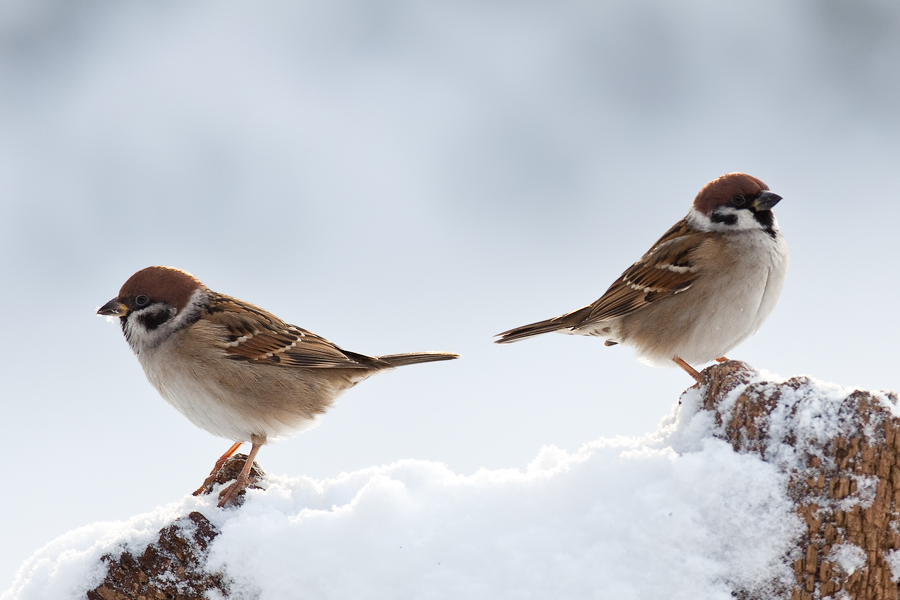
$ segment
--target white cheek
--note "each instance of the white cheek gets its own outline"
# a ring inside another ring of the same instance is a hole
[[[186,307],[156,328],[151,330],[146,328],[137,317],[144,311],[159,311],[160,307],[149,307],[131,313],[125,322],[125,330],[126,336],[133,351],[138,355],[155,350],[159,345],[163,343],[175,332],[187,326],[194,321],[197,313],[207,302],[207,294],[202,290],[196,290]],[[170,306],[169,311],[175,311]]]
[[[726,206],[716,209],[714,214],[720,217],[733,217],[735,222],[718,222],[713,220],[692,207],[687,217],[689,224],[698,230],[707,231],[720,231],[725,232],[744,231],[765,230],[764,226],[756,219],[751,211],[744,209],[738,209]],[[777,223],[773,216],[773,229],[777,230]]]
[[[749,210],[744,210],[730,209],[737,217],[737,222],[733,225],[729,227],[733,230],[745,230],[764,229],[764,227],[754,216]]]

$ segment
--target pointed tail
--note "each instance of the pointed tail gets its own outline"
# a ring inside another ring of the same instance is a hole
[[[434,352],[423,352],[421,353],[409,353],[389,355],[378,356],[377,359],[386,363],[391,367],[397,367],[415,364],[439,361],[453,360],[460,356],[454,353]]]
[[[553,332],[565,329],[571,329],[582,324],[585,318],[590,314],[591,306],[588,306],[581,309],[550,319],[518,327],[496,335],[500,338],[494,342],[499,344],[510,343],[546,333]]]

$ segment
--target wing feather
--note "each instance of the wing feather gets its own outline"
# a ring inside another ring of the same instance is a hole
[[[687,290],[693,283],[698,275],[693,260],[696,249],[705,238],[705,234],[692,229],[683,219],[664,234],[644,256],[623,273],[597,301],[592,304],[590,312],[577,327],[581,327],[612,318],[627,315],[646,306],[651,303]]]
[[[324,338],[299,327],[287,323],[273,315],[251,304],[217,293],[210,301],[209,320],[221,330],[224,350],[229,358],[279,366],[314,368],[346,368],[376,370],[390,366],[375,358],[344,350]]]

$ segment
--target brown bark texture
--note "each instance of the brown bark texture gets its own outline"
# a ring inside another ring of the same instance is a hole
[[[106,577],[100,585],[87,593],[88,600],[207,600],[211,597],[229,598],[229,580],[226,574],[207,571],[206,562],[209,544],[220,533],[205,516],[195,511],[160,530],[158,540],[148,546],[138,557],[124,550],[119,556],[107,555],[100,559],[108,565]],[[228,460],[217,475],[215,483],[224,484],[236,479],[247,458],[245,454],[237,454]],[[258,488],[255,484],[265,474],[255,462],[251,471],[251,487]],[[243,503],[245,490],[237,498],[238,506]]]
[[[228,596],[227,583],[221,574],[207,572],[205,568],[206,552],[209,544],[219,531],[200,513],[193,512],[161,530],[157,541],[149,545],[141,555],[135,556],[126,551],[116,558],[105,556],[102,560],[108,564],[107,576],[100,585],[87,593],[88,600],[207,600],[206,591],[218,590],[224,598]]]
[[[807,527],[795,550],[786,560],[791,561],[796,578],[793,588],[784,594],[791,600],[837,599],[844,600],[898,600],[898,584],[892,577],[889,559],[900,546],[900,421],[896,393],[835,389],[840,401],[820,406],[822,384],[801,376],[777,383],[763,381],[757,372],[741,362],[731,361],[704,370],[700,387],[704,409],[714,413],[723,436],[737,452],[758,454],[763,460],[786,465],[789,497],[796,503],[796,511]],[[847,569],[841,567],[841,552],[857,557]],[[791,460],[783,460],[785,447],[795,453]]]

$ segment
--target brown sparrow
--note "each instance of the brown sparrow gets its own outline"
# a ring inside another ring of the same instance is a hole
[[[635,347],[641,359],[652,364],[669,364],[673,361],[698,380],[700,374],[690,365],[726,359],[722,356],[756,331],[774,308],[782,289],[788,262],[788,249],[771,208],[782,199],[757,178],[741,173],[731,173],[707,183],[695,198],[688,214],[660,238],[645,255],[621,275],[600,298],[591,305],[558,317],[509,330],[500,334],[497,343],[508,343],[549,332],[605,337],[608,347],[619,343]]]
[[[212,291],[187,272],[173,268],[156,266],[140,270],[127,280],[116,297],[97,311],[100,315],[117,316],[127,340],[151,382],[163,398],[195,424],[213,434],[236,442],[217,462],[209,478],[194,495],[209,488],[219,469],[244,441],[252,442],[252,449],[237,480],[219,494],[219,507],[226,505],[247,485],[249,473],[258,450],[270,439],[284,437],[308,428],[344,391],[380,371],[406,365],[458,358],[453,353],[411,353],[373,357],[346,351],[319,336],[288,323],[251,304]]]

